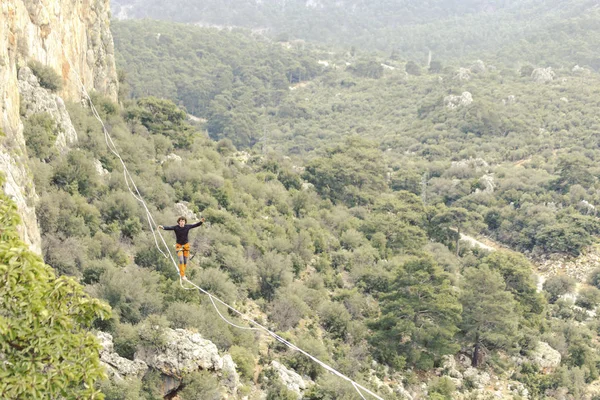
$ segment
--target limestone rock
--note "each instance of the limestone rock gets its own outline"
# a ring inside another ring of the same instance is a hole
[[[466,81],[470,80],[471,76],[471,72],[469,69],[465,68],[459,68],[459,69],[455,78],[461,81]]]
[[[443,373],[447,375],[452,378],[462,379],[463,377],[462,373],[457,369],[457,364],[454,356],[450,355],[445,355],[442,359],[442,367]]]
[[[550,346],[547,342],[538,342],[536,348],[530,356],[532,362],[536,364],[543,369],[553,369],[559,366],[561,362],[561,354]]]
[[[231,355],[228,354],[223,357],[223,366],[222,371],[223,379],[222,381],[230,392],[234,394],[237,392],[237,389],[240,385],[240,379],[239,375],[236,370],[236,365],[232,359]]]
[[[493,193],[495,188],[494,174],[490,174],[486,174],[482,176],[479,180],[479,184],[485,189],[481,190],[484,193]]]
[[[271,366],[277,373],[280,378],[287,388],[301,396],[302,391],[306,389],[307,386],[306,383],[299,374],[294,371],[287,368],[283,365],[277,361],[273,360]]]
[[[473,102],[473,98],[471,92],[463,92],[461,96],[451,95],[445,97],[444,102],[445,106],[450,109],[455,109],[462,106],[468,106]]]
[[[588,75],[590,74],[590,70],[586,69],[588,68],[580,67],[579,65],[575,65],[572,70],[572,72],[578,74]]]
[[[183,329],[166,329],[164,333],[166,344],[164,349],[158,349],[148,346],[141,347],[135,354],[135,359],[139,359],[145,362],[149,366],[168,376],[179,377],[187,373],[201,369],[206,369],[218,371],[222,370],[223,366],[223,360],[219,355],[216,345],[210,341],[202,338],[200,334],[196,333],[192,333]]]
[[[502,100],[503,105],[515,104],[516,102],[516,96],[514,95],[509,95],[507,98]]]
[[[173,153],[171,153],[159,160],[161,165],[167,162],[171,162],[169,161],[176,162],[181,162],[182,160],[183,159],[179,156]]]
[[[78,2],[70,0],[1,0],[0,5],[0,129],[6,137],[0,144],[0,168],[8,178],[3,190],[14,199],[24,223],[19,226],[19,233],[32,250],[39,253],[41,248],[41,240],[34,207],[35,197],[33,182],[23,157],[25,144],[20,113],[20,101],[17,65],[25,66],[31,60],[38,60],[51,67],[63,77],[63,88],[59,94],[63,100],[81,101],[81,86],[75,76],[80,77],[87,90],[93,89],[117,101],[118,83],[114,55],[113,39],[109,27],[109,0],[101,0],[90,2]]]
[[[109,172],[109,171],[103,168],[102,164],[100,160],[94,160],[94,166],[99,176],[104,176],[110,173]]]
[[[457,161],[451,161],[451,168],[463,168],[474,169],[475,171],[486,170],[489,168],[489,164],[483,159],[478,157],[479,158],[473,158],[465,159]]]
[[[56,124],[58,132],[55,144],[60,153],[65,153],[71,146],[77,142],[77,134],[66,108],[64,102],[61,97],[48,91],[40,86],[38,79],[29,67],[24,67],[19,70],[18,79],[18,86],[21,97],[21,110],[24,110],[24,116],[27,118],[34,114],[41,113],[47,113],[52,117]]]
[[[175,204],[174,208],[177,215],[185,217],[190,223],[197,219],[197,218],[196,214],[191,211],[188,207],[189,202],[180,202]]]
[[[469,367],[464,371],[463,376],[465,380],[469,380],[475,388],[479,389],[483,389],[490,381],[490,377],[488,373],[483,371],[480,371],[473,367]]]
[[[553,71],[551,67],[547,67],[549,68],[537,68],[533,70],[531,77],[534,82],[541,83],[546,83],[552,81],[553,81],[556,76],[555,72]]]
[[[405,399],[403,400],[413,400],[414,398],[404,387],[401,383],[394,388],[394,392],[401,396]]]
[[[102,348],[100,352],[100,361],[105,366],[110,377],[116,380],[121,380],[125,378],[136,377],[141,378],[149,367],[142,361],[137,359],[133,361],[119,356],[114,350],[112,335],[102,332],[98,332],[96,336],[100,342]]]

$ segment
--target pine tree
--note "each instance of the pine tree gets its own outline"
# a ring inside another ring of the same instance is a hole
[[[461,299],[463,310],[461,328],[467,340],[473,345],[472,364],[475,368],[479,365],[483,357],[482,349],[489,349],[506,348],[517,339],[518,318],[515,309],[517,305],[511,293],[506,290],[506,285],[501,275],[484,265],[479,268],[470,268],[464,271]]]
[[[452,354],[458,350],[458,346],[454,339],[455,334],[458,330],[457,325],[460,321],[461,308],[456,291],[452,287],[446,273],[430,259],[418,259],[405,263],[398,272],[389,292],[382,297],[382,317],[372,325],[375,331],[371,341],[377,349],[378,356],[384,361],[400,367],[402,359],[423,369],[432,367],[435,360],[446,354]]]

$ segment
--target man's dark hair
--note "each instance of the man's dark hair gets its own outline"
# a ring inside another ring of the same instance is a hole
[[[187,219],[185,217],[181,216],[177,219],[177,223],[180,223],[178,222],[182,220],[186,223],[187,223]]]

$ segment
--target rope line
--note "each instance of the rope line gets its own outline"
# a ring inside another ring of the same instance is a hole
[[[222,300],[185,278],[180,278],[180,286],[186,290],[194,290],[191,288],[187,288],[182,284],[184,280],[202,293],[208,296],[213,306],[220,318],[228,324],[238,329],[262,331],[289,348],[299,352],[309,358],[322,367],[331,373],[351,383],[354,388],[361,397],[366,400],[361,391],[361,389],[379,400],[384,399],[371,391],[312,355],[293,344],[257,322],[249,318],[239,311]],[[143,206],[150,229],[153,235],[156,247],[165,258],[169,257],[178,273],[179,273],[177,264],[163,236],[159,230],[154,228],[157,225],[141,193],[129,171],[125,162],[119,153],[115,144],[92,100],[80,76],[74,67],[64,48],[62,41],[58,41],[66,59],[75,75],[84,95],[88,102],[93,115],[98,120],[102,127],[108,149],[118,158],[123,168],[123,172],[126,185],[132,196]],[[218,308],[216,302],[223,305],[249,323],[259,328],[240,326],[231,322],[224,317]],[[157,233],[166,251],[166,252],[160,247],[157,237]],[[41,1],[40,5],[48,11]]]

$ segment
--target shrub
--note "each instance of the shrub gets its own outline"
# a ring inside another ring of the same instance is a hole
[[[241,376],[249,380],[253,378],[255,365],[255,359],[252,353],[246,348],[234,345],[228,350],[239,371]]]
[[[40,86],[54,92],[58,91],[62,89],[62,78],[56,73],[54,69],[41,63],[41,62],[33,60],[28,63],[28,67],[31,69],[34,74],[38,79]]]
[[[55,144],[57,135],[57,128],[54,119],[47,113],[40,113],[32,115],[25,120],[23,134],[25,138],[28,151],[30,155],[44,161],[49,161],[57,156]]]
[[[595,287],[589,287],[580,289],[578,295],[576,302],[576,305],[588,309],[594,309],[600,302],[600,290]]]
[[[560,296],[570,292],[574,289],[576,283],[574,279],[564,275],[559,275],[548,278],[545,282],[543,287],[548,293],[549,297],[548,299],[550,303],[554,303]]]
[[[201,371],[199,372],[195,372],[185,377],[183,383],[183,390],[178,391],[178,395],[181,400],[218,400],[222,398],[219,392],[219,384],[215,376],[208,371]]]

